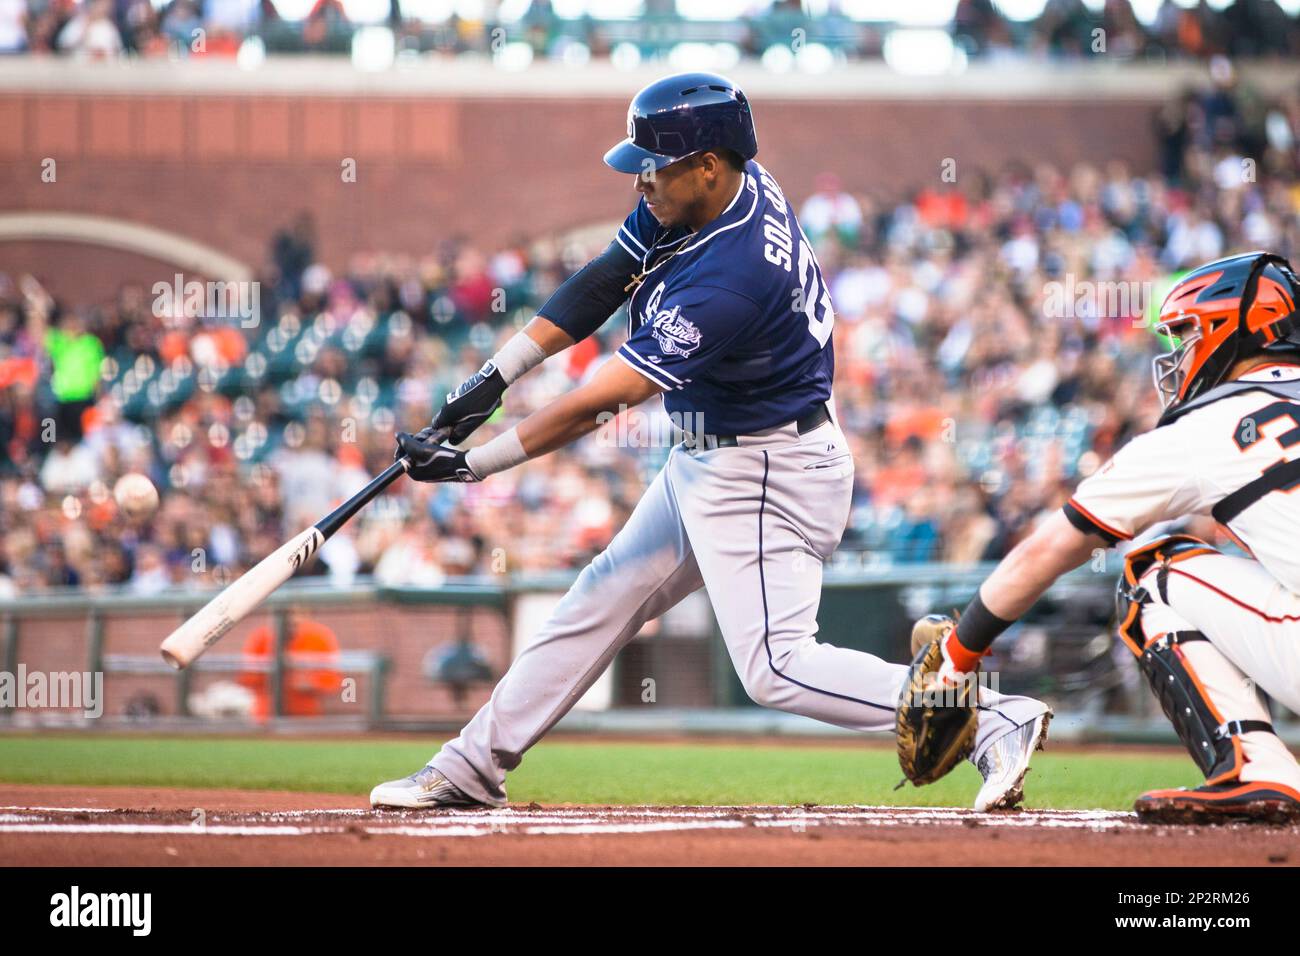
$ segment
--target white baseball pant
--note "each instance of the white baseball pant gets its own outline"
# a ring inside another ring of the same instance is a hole
[[[828,422],[800,436],[793,423],[740,439],[740,445],[706,450],[676,446],[622,530],[582,573],[554,610],[536,641],[514,661],[489,699],[456,739],[444,745],[431,764],[470,797],[492,805],[506,804],[505,774],[580,698],[640,628],[704,585],[726,645],[747,693],[756,703],[859,731],[890,731],[907,668],[865,653],[816,641],[823,563],[836,548],[848,520],[854,463],[838,425]],[[997,738],[1047,711],[1040,701],[982,691],[975,757]]]
[[[1148,635],[1194,630],[1203,633],[1208,640],[1180,645],[1207,698],[1226,720],[1270,720],[1260,689],[1293,712],[1300,713],[1300,596],[1284,587],[1257,562],[1247,558],[1215,553],[1195,556],[1170,564],[1166,586],[1167,603],[1163,602],[1155,580],[1160,565],[1153,565],[1139,580],[1152,599],[1141,611],[1142,630]],[[1262,730],[1240,735],[1244,761],[1239,776],[1243,782],[1279,782],[1300,791],[1300,765],[1277,736]]]

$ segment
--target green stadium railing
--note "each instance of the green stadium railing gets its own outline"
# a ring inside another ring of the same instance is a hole
[[[152,642],[136,638],[127,652],[107,646],[105,634],[116,619],[119,637],[146,614],[180,622],[212,598],[216,590],[187,589],[149,596],[64,590],[0,600],[0,669],[15,674],[21,661],[42,650],[27,629],[49,636],[51,618],[60,642],[80,648],[66,668],[170,682],[175,702],[170,714],[151,723],[131,718],[135,726],[166,726],[168,722],[202,723],[186,706],[195,682],[204,676],[268,673],[274,727],[328,729],[348,726],[372,729],[451,727],[467,716],[461,713],[416,717],[389,704],[394,661],[377,643],[349,639],[359,626],[381,634],[395,626],[389,615],[400,614],[401,639],[432,641],[423,623],[441,620],[443,641],[480,642],[483,622],[489,622],[498,655],[510,646],[516,600],[528,594],[560,595],[573,582],[573,572],[455,579],[439,587],[383,587],[368,581],[337,588],[317,577],[291,581],[271,596],[257,614],[274,628],[274,652],[263,662],[220,645],[183,672],[172,671],[157,654]],[[1077,739],[1166,739],[1171,737],[1128,655],[1113,653],[1108,617],[1117,568],[1082,569],[1060,580],[1026,618],[1024,627],[1048,632],[1051,663],[1026,669],[1009,658],[1002,690],[1038,694],[1081,718]],[[963,608],[992,566],[928,564],[859,567],[851,554],[825,573],[818,639],[901,662],[907,659],[911,623],[919,614]],[[673,679],[689,672],[697,697],[676,712],[672,704],[650,709],[614,691],[611,711],[577,713],[563,726],[584,729],[675,726],[681,728],[771,728],[782,722],[762,720],[735,673],[714,619],[709,631],[675,643],[660,634],[629,646],[614,663],[616,674],[624,654],[641,652],[636,665]],[[285,681],[296,668],[320,667],[319,661],[299,661],[287,650],[290,616],[296,609],[328,622],[333,612],[351,614],[340,633],[342,649],[330,666],[368,679],[369,692],[360,710],[331,718],[285,717]],[[10,713],[0,708],[0,726],[30,726]],[[484,700],[492,682],[484,679],[475,689]],[[408,700],[416,675],[403,672]],[[425,686],[438,682],[424,667]],[[166,630],[154,619],[150,633]],[[411,610],[430,610],[412,619]]]

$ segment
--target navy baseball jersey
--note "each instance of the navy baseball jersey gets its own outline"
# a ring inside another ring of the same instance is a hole
[[[788,423],[830,398],[834,363],[831,335],[834,317],[830,296],[813,251],[776,182],[758,162],[748,161],[739,192],[719,217],[698,232],[661,227],[642,199],[617,233],[617,242],[640,262],[645,276],[628,301],[629,337],[617,354],[624,362],[665,389],[666,411],[701,422],[709,434],[745,434]]]

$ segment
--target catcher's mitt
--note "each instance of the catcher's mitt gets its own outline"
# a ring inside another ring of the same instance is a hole
[[[915,622],[911,635],[911,653],[914,657],[922,648],[935,641],[941,640],[947,637],[948,633],[956,624],[955,618],[940,614],[928,614]]]
[[[938,681],[937,676],[945,661],[941,641],[956,622],[938,615],[930,615],[918,622],[913,631],[913,645],[919,644],[896,708],[896,736],[900,766],[906,778],[918,786],[934,782],[948,773],[973,750],[977,719],[975,700],[976,681],[972,678],[950,686]],[[928,635],[932,635],[925,644],[918,641]]]

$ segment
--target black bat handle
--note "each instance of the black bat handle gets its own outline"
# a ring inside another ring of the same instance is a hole
[[[410,464],[409,459],[404,456],[395,461],[359,491],[328,515],[314,525],[324,539],[328,539],[344,524],[399,477],[405,474]],[[444,431],[434,435],[435,440],[442,441],[448,432]]]

